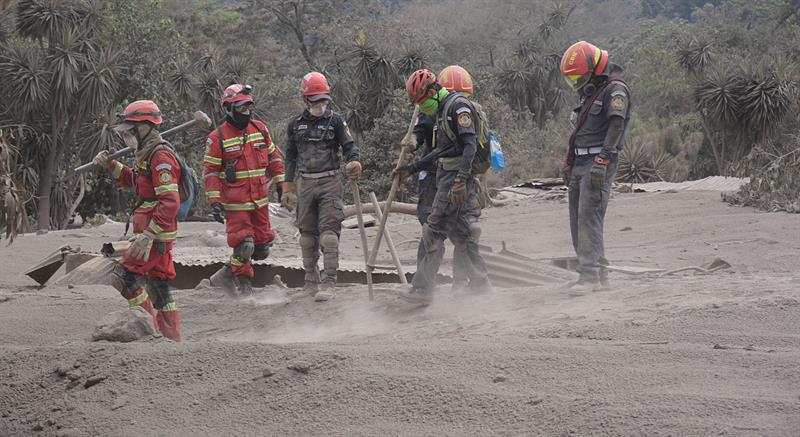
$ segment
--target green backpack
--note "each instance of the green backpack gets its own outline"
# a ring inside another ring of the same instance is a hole
[[[455,97],[448,99],[442,112],[448,114],[451,106],[458,98],[462,97],[468,100],[476,110],[477,137],[477,148],[475,156],[472,163],[472,175],[479,175],[484,174],[491,166],[491,148],[489,138],[489,130],[488,119],[481,105],[471,100],[465,95],[461,93],[456,93]],[[441,123],[445,133],[451,141],[456,142],[458,137],[448,122]]]

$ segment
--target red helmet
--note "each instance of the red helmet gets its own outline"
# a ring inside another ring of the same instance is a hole
[[[129,104],[122,113],[118,115],[121,123],[126,124],[130,124],[138,122],[148,122],[159,126],[163,120],[160,110],[156,104],[150,100],[138,100]]]
[[[561,74],[573,89],[577,91],[583,87],[591,78],[593,74],[600,74],[604,72],[608,63],[608,52],[597,47],[585,41],[581,41],[574,44],[566,50],[562,58],[560,69]]]
[[[221,103],[224,108],[227,105],[235,107],[241,106],[248,103],[255,103],[252,94],[252,86],[239,84],[234,84],[227,87],[224,91]]]
[[[303,77],[301,81],[300,88],[301,95],[312,102],[324,99],[330,100],[330,88],[327,79],[322,73],[316,72],[310,72]]]
[[[430,70],[424,69],[416,71],[409,76],[406,83],[406,90],[412,103],[418,104],[425,100],[428,91],[436,82],[436,77]]]
[[[456,65],[445,67],[440,73],[438,79],[439,84],[441,85],[449,91],[453,91],[463,93],[471,96],[473,93],[473,84],[471,76],[463,67]]]

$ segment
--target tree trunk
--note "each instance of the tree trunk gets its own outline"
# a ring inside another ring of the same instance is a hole
[[[51,196],[55,175],[59,144],[58,135],[58,119],[54,110],[51,119],[51,135],[52,147],[50,151],[47,155],[44,170],[41,176],[38,189],[39,193],[38,204],[38,231],[48,231],[50,227],[50,218]]]

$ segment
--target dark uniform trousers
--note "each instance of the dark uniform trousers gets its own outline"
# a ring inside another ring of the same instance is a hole
[[[447,171],[440,166],[437,171],[436,192],[430,212],[424,225],[418,254],[417,271],[412,281],[413,287],[423,289],[433,289],[438,281],[436,276],[444,255],[444,240],[449,236],[456,246],[456,257],[459,256],[459,245],[463,250],[465,275],[473,288],[488,285],[488,276],[484,260],[480,255],[477,240],[472,237],[472,229],[477,227],[481,211],[474,178],[469,178],[467,182],[468,199],[459,209],[449,201],[449,192],[458,174],[457,170]]]
[[[569,205],[571,236],[574,248],[578,257],[578,265],[577,270],[581,280],[595,282],[606,279],[607,272],[605,268],[608,263],[605,257],[603,235],[604,219],[614,178],[618,165],[618,154],[613,154],[607,169],[605,181],[601,190],[591,190],[590,185],[590,172],[596,154],[576,156],[572,168],[569,184]]]

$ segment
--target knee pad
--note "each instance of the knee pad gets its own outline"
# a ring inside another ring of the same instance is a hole
[[[155,309],[160,310],[170,302],[173,300],[171,294],[167,281],[153,278],[148,278],[146,288]]]
[[[299,240],[299,244],[302,249],[312,249],[316,247],[317,242],[317,238],[310,234],[305,233],[301,233]]]
[[[234,256],[238,258],[244,263],[248,263],[253,254],[255,249],[255,246],[253,237],[247,237],[234,248]]]
[[[323,252],[330,251],[338,251],[339,239],[338,235],[332,231],[324,231],[320,236],[320,245],[322,248]]]
[[[255,245],[254,251],[252,255],[252,260],[262,260],[266,259],[269,255],[270,251],[270,246],[265,244],[261,245]]]
[[[117,263],[114,266],[111,272],[112,277],[111,280],[112,284],[110,284],[122,294],[133,292],[137,288],[137,278],[135,274],[127,270],[121,265]]]
[[[473,242],[478,243],[480,239],[482,231],[482,230],[478,222],[474,222],[469,224],[469,234],[470,238]]]

